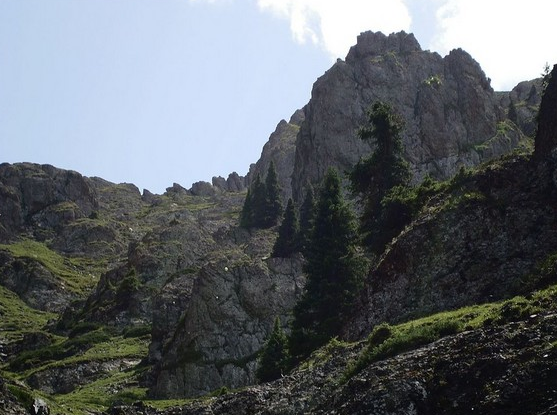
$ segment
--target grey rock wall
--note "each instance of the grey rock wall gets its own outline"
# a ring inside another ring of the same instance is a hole
[[[454,50],[444,57],[429,51],[423,51],[413,35],[402,32],[386,36],[381,33],[365,32],[360,35],[356,45],[351,48],[345,60],[339,60],[314,84],[310,101],[304,109],[305,117],[296,140],[296,152],[292,180],[293,196],[300,201],[306,185],[318,183],[330,165],[342,172],[349,171],[360,159],[371,152],[371,147],[357,138],[356,130],[365,120],[365,110],[377,100],[388,101],[405,120],[403,139],[406,159],[410,162],[416,183],[427,173],[441,179],[451,177],[463,166],[471,166],[512,150],[523,137],[517,127],[505,134],[498,134],[497,125],[505,119],[505,114],[488,80],[478,64],[469,54],[460,49]]]

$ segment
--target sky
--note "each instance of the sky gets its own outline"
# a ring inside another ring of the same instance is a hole
[[[541,76],[545,66],[557,63],[554,27],[557,3],[552,0],[303,0],[0,0],[0,161],[45,163],[118,183],[127,182],[160,194],[175,182],[189,188],[194,181],[210,181],[214,175],[226,177],[233,171],[245,176],[251,163],[257,162],[266,141],[281,119],[288,120],[295,110],[303,107],[310,99],[312,84],[339,58],[344,59],[360,32],[370,30],[387,34],[403,30],[414,34],[423,49],[445,54],[460,46],[479,62],[495,90],[510,90],[519,82]]]

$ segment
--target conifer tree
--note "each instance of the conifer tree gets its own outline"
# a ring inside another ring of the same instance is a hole
[[[301,251],[305,254],[305,250],[309,244],[309,242],[313,228],[316,210],[313,188],[309,186],[306,192],[304,200],[300,209],[300,226],[299,237],[300,241],[299,243]]]
[[[382,252],[386,244],[392,237],[390,230],[383,229],[382,217],[383,213],[381,203],[383,199],[393,187],[407,184],[411,176],[408,164],[402,157],[403,150],[401,136],[403,121],[388,104],[377,101],[367,113],[368,117],[367,123],[359,129],[358,135],[362,140],[374,143],[376,147],[372,155],[358,162],[350,174],[351,188],[352,192],[360,196],[363,206],[363,211],[360,228],[366,244],[377,254]]]
[[[283,220],[278,231],[278,236],[273,248],[273,257],[288,257],[294,253],[299,251],[299,243],[298,245],[299,237],[299,229],[297,216],[294,204],[291,198],[289,199],[285,211]]]
[[[247,228],[255,227],[256,228],[268,228],[276,225],[282,214],[282,206],[280,198],[280,189],[276,172],[273,161],[271,162],[266,177],[265,182],[261,181],[261,176],[257,175],[250,188],[246,196],[240,218],[240,226]]]
[[[323,345],[333,337],[339,334],[342,324],[354,304],[362,283],[367,263],[358,253],[356,243],[357,237],[355,220],[351,210],[342,197],[340,178],[334,169],[330,169],[326,175],[319,194],[315,222],[307,250],[304,271],[307,277],[307,283],[301,299],[294,308],[294,318],[290,340],[290,351],[295,362],[307,357],[311,351]]]
[[[262,382],[268,382],[280,378],[282,374],[286,371],[289,360],[288,349],[288,340],[282,329],[279,318],[277,317],[274,323],[274,327],[272,332],[261,352],[258,363],[258,367],[256,373],[258,380]]]
[[[265,181],[266,195],[266,206],[264,214],[264,227],[271,227],[276,225],[282,214],[282,206],[280,192],[280,188],[274,162],[271,160],[267,173]]]
[[[240,214],[240,226],[246,228],[251,228],[253,221],[253,202],[251,192],[252,191],[248,188],[247,194],[244,202],[242,210]]]

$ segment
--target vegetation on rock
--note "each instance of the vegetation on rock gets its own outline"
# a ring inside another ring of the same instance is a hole
[[[257,377],[260,382],[268,382],[279,378],[286,373],[289,364],[288,341],[287,337],[281,327],[280,319],[277,317],[274,324],[273,329],[262,350],[258,362],[258,368],[256,374]]]
[[[258,174],[251,186],[248,190],[240,216],[240,226],[246,228],[258,228],[265,229],[276,225],[282,213],[282,205],[280,199],[280,189],[274,163],[270,162],[265,181],[263,182]]]
[[[366,269],[366,262],[358,252],[356,227],[354,215],[342,195],[341,183],[338,174],[334,169],[330,169],[324,179],[319,194],[314,226],[306,253],[306,263],[303,270],[307,276],[307,283],[302,297],[294,309],[294,317],[290,339],[290,351],[295,362],[308,356],[310,352],[323,345],[333,337],[339,334],[343,324],[351,311],[363,282],[363,276]]]
[[[369,141],[375,144],[375,149],[372,155],[359,161],[350,173],[351,188],[354,193],[360,196],[363,207],[360,230],[366,245],[376,254],[380,254],[386,245],[396,234],[401,228],[396,222],[397,213],[392,213],[382,205],[383,199],[393,187],[406,185],[410,178],[409,165],[402,157],[403,151],[401,137],[403,126],[402,120],[387,103],[377,102],[367,111],[367,123],[358,130],[358,137],[365,141]]]
[[[300,248],[302,252],[306,252],[309,247],[315,219],[316,211],[316,207],[313,189],[310,185],[307,190],[302,204],[300,208]]]
[[[284,213],[284,217],[278,230],[278,235],[273,248],[272,256],[277,257],[289,257],[294,253],[299,251],[299,241],[300,237],[298,220],[296,210],[292,199],[289,199]]]

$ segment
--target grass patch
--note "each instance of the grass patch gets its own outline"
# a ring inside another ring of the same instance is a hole
[[[132,403],[136,401],[145,399],[147,390],[138,386],[138,380],[139,372],[133,371],[114,371],[108,376],[78,388],[70,393],[53,397],[53,403],[51,410],[51,415],[66,415],[70,413],[78,415],[90,415],[92,411],[102,412],[107,410],[111,405],[115,404]]]
[[[41,311],[31,308],[24,303],[15,293],[0,285],[0,337],[9,342],[19,340],[26,333],[41,331],[48,321],[55,318],[56,314]]]
[[[123,337],[126,338],[139,338],[151,335],[152,329],[151,325],[147,324],[136,325],[138,326],[127,327],[123,332]]]
[[[15,385],[11,384],[7,384],[7,388],[24,408],[29,409],[31,408],[34,402],[34,398],[32,393],[27,389],[20,386]]]
[[[335,337],[329,341],[326,345],[318,349],[311,354],[309,358],[304,361],[300,364],[300,369],[311,369],[319,366],[329,361],[334,354],[340,350],[344,349],[352,343],[342,341]]]
[[[60,342],[34,350],[28,350],[22,352],[9,362],[9,370],[13,372],[20,372],[31,369],[41,370],[46,365],[53,362],[60,363],[65,363],[67,358],[83,353],[98,343],[107,342],[111,340],[111,335],[103,329],[97,329],[97,330],[85,333],[79,336],[69,338]]]
[[[98,274],[92,274],[91,270],[99,271],[105,263],[101,264],[90,259],[80,258],[65,258],[56,252],[47,247],[46,244],[28,239],[25,239],[12,244],[0,244],[0,249],[7,250],[16,258],[24,258],[36,261],[45,267],[54,275],[59,278],[66,288],[79,295],[83,295],[90,291],[98,281]]]
[[[523,320],[534,314],[539,313],[557,306],[557,284],[546,289],[538,291],[528,297],[518,296],[501,302],[470,306],[456,310],[439,313],[416,320],[392,326],[385,323],[376,326],[366,341],[366,345],[358,357],[349,364],[341,380],[345,382],[372,363],[415,349],[438,340],[445,336],[483,327],[490,326],[499,326],[510,322]]]

